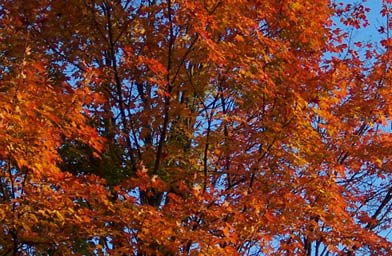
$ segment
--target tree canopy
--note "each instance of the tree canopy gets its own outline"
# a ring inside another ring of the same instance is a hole
[[[377,1],[381,7],[377,36],[370,40],[355,41],[352,33],[373,24],[367,17],[370,10],[361,1],[348,3],[324,0],[69,0],[0,0],[0,255],[298,255],[391,255],[392,180],[392,134],[389,126],[392,109],[392,59],[390,31],[392,27],[392,4],[390,0]]]

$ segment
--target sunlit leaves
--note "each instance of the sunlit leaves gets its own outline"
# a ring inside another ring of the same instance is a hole
[[[388,127],[392,110],[390,62],[391,58],[388,26],[382,24],[378,32],[383,38],[377,42],[350,41],[350,30],[369,26],[368,8],[361,4],[342,4],[325,1],[102,1],[11,1],[2,1],[0,58],[2,71],[0,85],[0,187],[1,253],[168,255],[184,254],[227,255],[265,254],[270,255],[339,253],[368,251],[388,255],[390,246],[380,231],[389,229],[391,201],[390,177],[392,142]],[[381,15],[388,18],[388,3],[384,1]]]

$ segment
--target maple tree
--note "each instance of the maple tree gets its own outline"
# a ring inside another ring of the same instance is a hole
[[[350,31],[368,26],[367,9],[362,3],[346,4],[322,0],[225,0],[161,0],[94,0],[1,0],[0,15],[0,255],[113,255],[351,255],[360,254],[391,255],[390,229],[392,201],[391,170],[392,137],[388,127],[392,110],[391,38],[391,1],[380,1],[382,17],[387,21],[379,30],[379,42],[351,42]]]

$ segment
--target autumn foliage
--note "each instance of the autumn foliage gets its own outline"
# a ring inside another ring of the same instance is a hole
[[[353,40],[353,32],[375,25],[367,17],[369,9],[359,2],[350,4],[324,0],[164,0],[160,1],[144,0],[0,0],[0,255],[367,255],[391,255],[392,179],[392,135],[389,127],[392,107],[391,1],[376,1],[381,8],[377,34],[371,40]]]

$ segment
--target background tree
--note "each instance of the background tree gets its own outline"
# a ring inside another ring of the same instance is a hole
[[[382,14],[387,20],[380,46],[347,41],[350,36],[333,21],[339,19],[343,26],[357,28],[367,25],[366,9],[362,4],[346,5],[323,0],[258,1],[166,1],[2,0],[0,9],[1,31],[0,138],[1,180],[0,185],[2,228],[0,239],[0,254],[63,254],[166,255],[188,254],[225,255],[295,254],[316,255],[369,252],[380,255],[390,255],[390,239],[385,234],[389,230],[392,193],[390,178],[391,133],[386,130],[392,107],[389,37],[389,2],[384,0]]]

